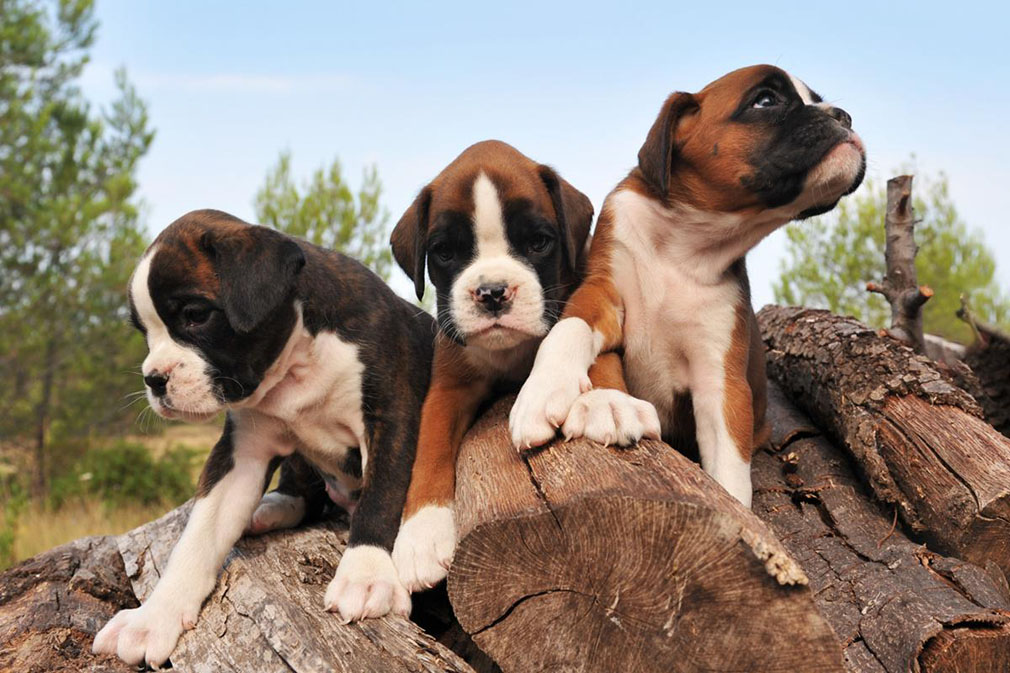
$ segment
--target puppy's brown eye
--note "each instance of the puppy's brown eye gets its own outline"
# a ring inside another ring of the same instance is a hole
[[[772,107],[778,104],[778,98],[771,92],[762,92],[757,98],[751,107],[760,109]]]
[[[439,261],[444,264],[451,262],[454,256],[454,252],[451,246],[444,244],[436,244],[429,250],[429,254],[435,257]]]
[[[536,235],[529,240],[528,247],[531,252],[542,254],[548,251],[553,243],[553,239],[545,235]]]
[[[212,311],[209,307],[201,305],[189,305],[184,308],[182,312],[183,321],[186,327],[197,327],[204,324],[208,321]]]

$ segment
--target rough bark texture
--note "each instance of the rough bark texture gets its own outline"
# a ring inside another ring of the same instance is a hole
[[[964,673],[1005,671],[1010,659],[1010,589],[1002,572],[992,564],[988,570],[932,552],[910,540],[896,525],[893,511],[879,505],[861,483],[844,452],[832,445],[808,420],[789,403],[773,383],[769,392],[769,417],[773,432],[771,449],[759,452],[754,459],[755,513],[767,522],[807,572],[816,603],[844,645],[846,666],[854,673],[888,673],[958,671]]]
[[[117,610],[138,606],[114,537],[93,537],[74,541],[33,558],[0,575],[0,670],[22,673],[40,673],[52,671],[132,672],[135,668],[113,659],[93,656],[90,651],[93,636]]]
[[[788,396],[802,408],[854,458],[875,495],[884,502],[896,505],[902,518],[914,533],[921,534],[938,550],[981,565],[991,560],[1010,573],[1010,442],[981,419],[982,413],[976,401],[941,375],[932,361],[854,321],[822,311],[768,306],[758,314],[768,352],[768,371]]]
[[[511,446],[505,421],[512,399],[497,403],[471,431],[462,449],[457,471],[457,524],[460,541],[449,579],[449,594],[460,623],[505,671],[791,671],[842,671],[840,644],[812,603],[804,574],[765,525],[722,490],[694,464],[663,443],[648,440],[632,450],[608,449],[584,440],[560,443],[521,458]]]
[[[977,323],[973,323],[978,335],[976,343],[968,348],[963,360],[972,370],[977,378],[980,390],[974,394],[983,409],[986,419],[1005,436],[1010,437],[1010,336],[992,326]]]
[[[890,305],[892,320],[890,335],[909,346],[918,353],[925,353],[921,306],[934,294],[928,286],[918,286],[915,259],[918,248],[914,239],[915,218],[912,203],[912,175],[904,175],[889,179],[887,183],[887,206],[885,220],[885,252],[886,274],[882,284],[867,283],[867,290],[882,294]]]
[[[322,597],[347,539],[346,525],[329,523],[242,540],[230,556],[215,590],[204,606],[195,629],[184,634],[172,657],[173,668],[180,671],[339,672],[473,672],[471,666],[408,620],[391,617],[349,625],[322,609]],[[186,505],[153,522],[121,536],[84,539],[53,550],[0,574],[0,670],[23,671],[77,670],[132,671],[113,657],[96,657],[89,653],[93,636],[119,608],[135,606],[151,592],[188,515]]]

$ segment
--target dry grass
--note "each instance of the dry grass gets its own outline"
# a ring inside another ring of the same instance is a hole
[[[122,439],[128,442],[140,444],[146,446],[155,458],[159,457],[169,448],[178,445],[185,445],[199,450],[208,453],[221,435],[223,422],[223,418],[218,421],[205,424],[186,424],[178,423],[168,424],[163,431],[156,434],[140,434],[124,436]]]
[[[70,541],[85,536],[123,533],[159,516],[171,508],[164,505],[152,505],[128,504],[116,507],[105,506],[99,499],[88,498],[66,503],[63,507],[55,510],[40,504],[33,503],[26,506],[20,514],[15,534],[13,551],[16,562]]]
[[[158,517],[172,507],[165,505],[145,505],[137,503],[127,503],[117,506],[106,505],[96,497],[71,501],[56,509],[40,502],[30,502],[21,510],[17,519],[13,545],[13,559],[15,563],[57,546],[78,538],[93,535],[120,534]],[[202,466],[203,460],[221,434],[222,417],[221,422],[206,424],[169,424],[156,434],[125,435],[124,440],[146,446],[156,459],[172,446],[185,445],[198,451],[194,461],[194,481]],[[0,500],[0,529],[6,519],[5,504]],[[0,571],[4,563],[0,559]],[[110,443],[116,440],[109,438]]]

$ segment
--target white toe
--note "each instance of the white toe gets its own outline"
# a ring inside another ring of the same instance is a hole
[[[393,550],[393,560],[402,583],[411,593],[432,587],[446,577],[455,550],[456,538],[453,510],[451,506],[428,505],[418,511],[401,525]]]
[[[580,395],[574,404],[562,428],[566,438],[585,437],[605,445],[617,444],[623,446],[632,445],[644,437],[658,439],[660,435],[660,426],[657,414],[652,404],[615,389],[595,389]]]
[[[405,616],[409,616],[410,608],[409,594],[400,582],[390,554],[384,549],[369,545],[346,548],[334,577],[327,589],[324,600],[327,611],[338,612],[347,622],[386,615],[391,612]]]

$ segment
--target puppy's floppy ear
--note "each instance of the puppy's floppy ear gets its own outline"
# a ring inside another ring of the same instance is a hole
[[[668,190],[675,149],[675,134],[677,126],[683,116],[697,110],[698,104],[695,98],[690,93],[676,92],[667,97],[658,117],[649,131],[645,142],[638,153],[639,168],[647,181],[660,195],[665,195]]]
[[[594,210],[591,200],[561,177],[549,166],[540,165],[538,170],[541,178],[549,192],[563,239],[563,248],[567,265],[572,272],[576,272],[592,222]]]
[[[395,260],[404,272],[413,279],[418,300],[423,297],[425,286],[425,268],[429,211],[432,191],[430,185],[423,189],[400,219],[392,232],[390,240]]]
[[[229,323],[238,333],[248,333],[279,308],[294,290],[297,278],[306,261],[303,251],[295,241],[275,230],[260,226],[248,226],[234,232],[207,231],[201,238],[201,245],[212,258],[220,283],[220,300]]]

